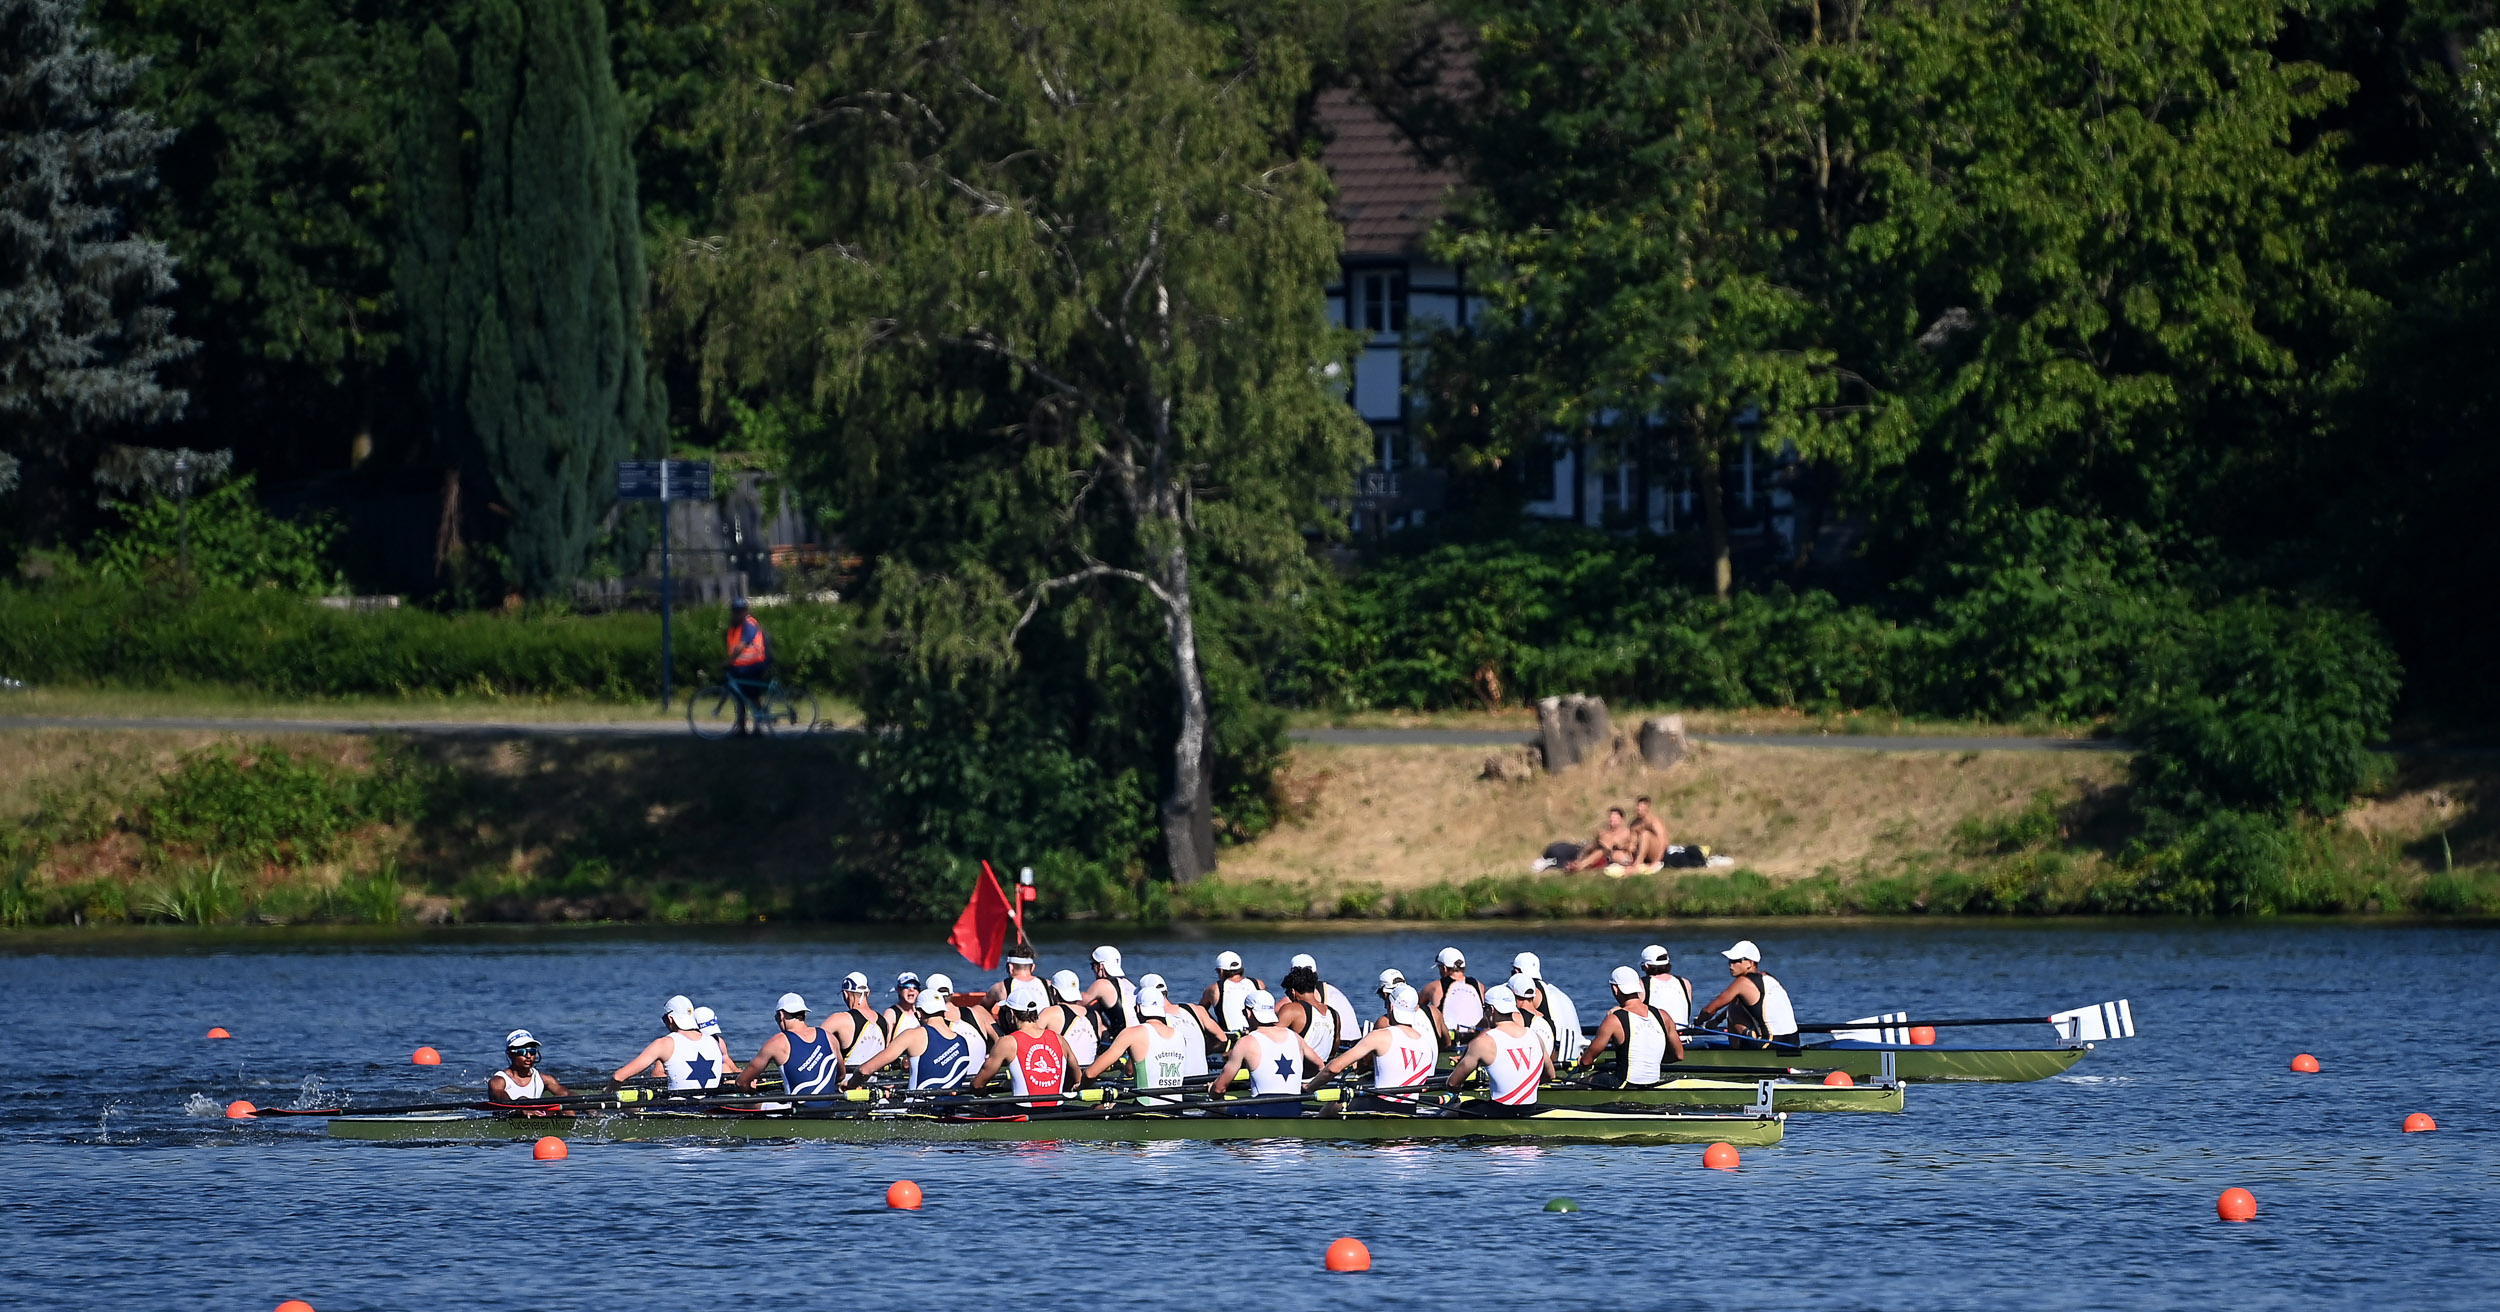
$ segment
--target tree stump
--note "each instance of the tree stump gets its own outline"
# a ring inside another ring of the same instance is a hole
[[[1555,774],[1591,759],[1602,759],[1612,745],[1612,728],[1602,699],[1573,694],[1539,700],[1538,713],[1546,771]]]
[[[1664,770],[1685,759],[1690,753],[1691,747],[1681,715],[1646,718],[1639,727],[1639,748],[1644,763],[1651,769]]]

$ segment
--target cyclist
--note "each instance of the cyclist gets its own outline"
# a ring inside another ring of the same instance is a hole
[[[739,595],[731,602],[729,626],[725,636],[727,660],[726,680],[738,695],[737,730],[740,734],[762,732],[761,724],[751,728],[748,721],[749,703],[760,703],[772,679],[772,664],[768,638],[762,625],[752,616],[748,600]]]

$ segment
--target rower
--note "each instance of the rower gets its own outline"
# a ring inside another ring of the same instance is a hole
[[[1456,1040],[1462,1043],[1484,1020],[1483,985],[1467,974],[1465,957],[1458,947],[1443,948],[1437,955],[1437,976],[1419,991],[1419,999],[1434,1022],[1438,1037],[1445,1042]]]
[[[489,1101],[499,1103],[525,1103],[570,1096],[569,1091],[552,1076],[537,1069],[542,1045],[527,1029],[517,1029],[508,1033],[505,1044],[508,1067],[491,1075],[488,1081]]]
[[[1647,981],[1630,967],[1616,967],[1609,979],[1616,1005],[1603,1020],[1579,1064],[1592,1070],[1591,1082],[1607,1089],[1658,1084],[1664,1077],[1662,1065],[1683,1060],[1684,1048],[1676,1029],[1643,995],[1656,978]]]
[[[1704,1022],[1754,1040],[1749,1043],[1734,1043],[1730,1046],[1761,1048],[1775,1043],[1793,1046],[1797,1043],[1797,1024],[1789,995],[1782,984],[1761,969],[1759,948],[1750,940],[1742,940],[1720,954],[1728,961],[1732,982],[1701,1009]]]
[[[950,977],[942,973],[932,973],[927,979],[925,996],[934,995],[969,1046],[976,1069],[987,1058],[989,1049],[998,1036],[985,1015],[975,1009],[971,998],[958,999],[953,989]]]
[[[976,1090],[985,1086],[1003,1066],[1010,1072],[1013,1097],[1029,1100],[1022,1106],[1048,1109],[1059,1105],[1058,1096],[1070,1090],[1070,1054],[1062,1037],[1042,1023],[1042,1012],[1050,1005],[1041,983],[1027,979],[1010,992],[1002,1006],[1012,1023],[993,1048],[971,1085]]]
[[[919,1023],[916,1003],[923,990],[922,978],[915,972],[905,971],[897,975],[894,987],[896,1003],[877,1014],[889,1042],[903,1031]]]
[[[720,1023],[714,1010],[706,1006],[695,1008],[694,1013],[698,1032],[714,1040],[720,1046],[725,1067],[736,1065],[731,1049],[723,1035]]]
[[[1545,1015],[1536,980],[1523,973],[1514,973],[1506,983],[1518,1004],[1523,1024],[1542,1046],[1550,1063],[1554,1060],[1559,1048],[1559,1039],[1550,1018]]]
[[[1082,999],[1093,1017],[1097,1035],[1119,1035],[1138,1022],[1137,999],[1139,986],[1124,978],[1121,955],[1116,947],[1104,945],[1096,948],[1090,956],[1095,978],[1087,987]]]
[[[1543,978],[1540,959],[1534,952],[1520,952],[1513,958],[1514,973],[1525,975],[1535,981],[1540,997],[1540,1009],[1550,1022],[1559,1045],[1556,1056],[1559,1061],[1569,1061],[1577,1058],[1587,1043],[1575,1004],[1564,992]]]
[[[1403,988],[1411,994],[1416,991],[1397,968],[1388,968],[1381,972],[1378,992],[1384,1007],[1383,1013],[1375,1019],[1370,1028],[1376,1031],[1397,1023],[1395,1016],[1398,990]],[[1416,1005],[1426,1021],[1425,1034],[1432,1056],[1432,1064],[1437,1070],[1441,1048],[1439,1031],[1431,1022],[1431,1013],[1422,1011],[1420,999]]]
[[[694,1008],[678,1005],[687,1002],[682,995],[671,999],[672,1006],[663,1019],[667,1031],[647,1045],[638,1055],[617,1069],[607,1082],[618,1086],[646,1071],[665,1077],[670,1091],[711,1089],[721,1084],[727,1059],[719,1039],[701,1033]]]
[[[1044,1023],[1063,1038],[1072,1057],[1081,1065],[1093,1061],[1099,1049],[1100,1040],[1091,1012],[1082,1003],[1083,993],[1077,975],[1071,970],[1060,970],[1053,975],[1050,982],[1051,1004],[1044,1013]]]
[[[1246,999],[1252,992],[1264,992],[1266,987],[1263,981],[1245,976],[1243,961],[1238,953],[1228,950],[1217,954],[1217,979],[1204,990],[1199,1005],[1214,1014],[1221,1023],[1225,1037],[1236,1037],[1250,1029],[1253,1023],[1247,1012]]]
[[[1218,1091],[1228,1089],[1236,1072],[1247,1068],[1251,1075],[1250,1097],[1283,1097],[1302,1094],[1305,1070],[1314,1070],[1322,1064],[1303,1037],[1281,1024],[1273,996],[1262,989],[1251,991],[1241,1002],[1251,1026],[1233,1046],[1212,1087]],[[1302,1113],[1299,1101],[1280,1101],[1272,1104],[1229,1110],[1232,1116],[1294,1118]]]
[[[809,1009],[802,995],[790,991],[779,998],[775,1011],[776,1033],[763,1042],[754,1058],[742,1070],[736,1080],[739,1089],[753,1089],[758,1075],[769,1062],[779,1062],[785,1091],[793,1095],[828,1094],[841,1083],[844,1063],[839,1038],[831,1024],[821,1027],[809,1025]]]
[[[871,994],[868,977],[863,972],[851,971],[844,976],[841,985],[845,1009],[827,1018],[826,1027],[835,1033],[845,1062],[852,1065],[882,1048],[886,1041],[886,1030],[878,1014],[867,1007]]]
[[[995,1010],[1019,986],[1026,983],[1040,984],[1035,959],[1029,946],[1020,943],[1005,958],[1007,975],[988,988],[984,995],[989,1008]]]
[[[911,1089],[953,1090],[964,1088],[977,1067],[968,1036],[970,1029],[951,1017],[943,997],[933,990],[923,990],[915,1003],[916,1023],[896,1035],[883,1049],[851,1071],[849,1087],[861,1087],[870,1075],[899,1059],[905,1062]]]
[[[1528,1032],[1519,1011],[1517,999],[1507,986],[1497,985],[1485,990],[1484,999],[1489,1022],[1469,1043],[1448,1079],[1454,1089],[1479,1068],[1486,1072],[1491,1089],[1491,1104],[1462,1104],[1474,1110],[1490,1114],[1523,1114],[1535,1104],[1540,1081],[1552,1077],[1551,1061],[1538,1038]]]
[[[1083,1071],[1084,1080],[1097,1080],[1104,1071],[1125,1057],[1133,1063],[1135,1090],[1178,1089],[1190,1074],[1190,1047],[1186,1034],[1196,1026],[1175,1024],[1168,1018],[1171,1005],[1161,988],[1148,988],[1137,991],[1135,1004],[1140,1022],[1122,1031]],[[1175,1099],[1139,1097],[1138,1103],[1149,1106],[1170,1105]],[[1201,1068],[1204,1062],[1202,1041],[1196,1058]]]
[[[1645,979],[1644,1000],[1651,1009],[1676,1026],[1690,1027],[1694,992],[1691,982],[1673,974],[1671,956],[1665,946],[1653,944],[1642,948],[1641,972]]]
[[[1373,1062],[1372,1092],[1358,1105],[1364,1110],[1413,1110],[1417,1100],[1416,1087],[1429,1080],[1437,1064],[1437,1048],[1430,1021],[1421,1009],[1417,992],[1402,980],[1385,988],[1388,1011],[1383,1024],[1325,1064],[1324,1077],[1332,1078],[1367,1058]],[[1398,1093],[1381,1093],[1385,1090],[1403,1090]]]
[[[1212,1073],[1208,1057],[1209,1041],[1222,1042],[1222,1029],[1201,1005],[1169,999],[1168,985],[1159,974],[1149,973],[1138,980],[1139,997],[1150,990],[1164,995],[1172,1023],[1180,1032],[1184,1050],[1184,1075],[1190,1077],[1204,1077]]]
[[[1288,997],[1277,1008],[1282,1024],[1301,1035],[1323,1062],[1333,1056],[1350,1027],[1341,1025],[1338,1014],[1326,1003],[1323,984],[1312,967],[1296,965],[1284,976],[1283,985]]]
[[[1323,980],[1321,984],[1322,996],[1327,1009],[1336,1020],[1335,1032],[1339,1043],[1350,1043],[1353,1037],[1362,1027],[1352,1002],[1334,984]],[[1311,969],[1317,976],[1318,970],[1314,956],[1307,954],[1296,954],[1289,963],[1291,967]]]

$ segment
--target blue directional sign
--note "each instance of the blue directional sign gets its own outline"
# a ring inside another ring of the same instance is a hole
[[[631,460],[617,462],[617,497],[626,501],[660,501],[707,500],[712,497],[712,464],[707,461],[668,460]]]

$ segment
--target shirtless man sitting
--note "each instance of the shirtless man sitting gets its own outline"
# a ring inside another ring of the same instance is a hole
[[[1581,854],[1565,868],[1571,872],[1595,870],[1612,865],[1630,866],[1637,859],[1639,848],[1636,833],[1626,822],[1624,811],[1618,807],[1609,809],[1606,823],[1592,838]]]
[[[1669,833],[1661,818],[1654,812],[1650,797],[1642,796],[1636,800],[1635,813],[1630,829],[1636,840],[1636,858],[1633,864],[1638,871],[1649,872],[1661,867],[1670,841]]]

